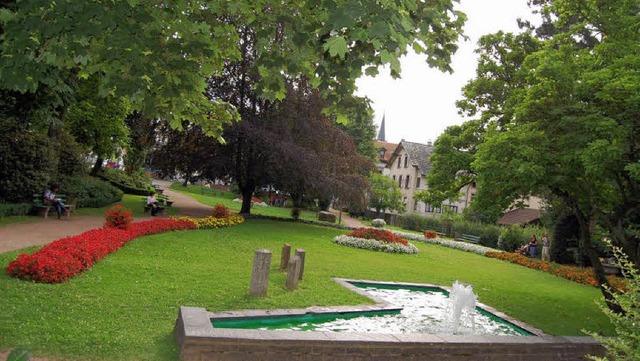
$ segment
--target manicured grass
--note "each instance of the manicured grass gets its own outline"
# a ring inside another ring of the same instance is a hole
[[[366,299],[343,288],[332,281],[332,277],[439,284],[449,286],[456,280],[472,284],[480,301],[553,335],[582,335],[581,328],[612,334],[612,328],[607,319],[598,309],[595,301],[600,299],[599,289],[571,282],[548,274],[494,259],[428,244],[417,244],[420,250],[418,255],[389,254],[339,246],[330,241],[340,230],[301,224],[262,220],[248,220],[245,224],[223,229],[173,232],[137,239],[100,262],[84,274],[64,284],[52,285],[31,283],[10,278],[3,273],[0,278],[0,350],[24,346],[38,355],[69,358],[107,360],[177,360],[177,353],[172,330],[180,306],[203,307],[213,311],[249,308],[281,308],[365,303]],[[297,291],[289,292],[284,289],[285,274],[278,271],[280,250],[284,242],[306,250],[305,275]],[[273,252],[268,298],[255,298],[248,296],[253,253],[263,247]],[[0,267],[4,268],[20,251],[0,254]]]
[[[113,204],[98,208],[80,208],[75,211],[74,214],[81,215],[104,216],[106,211],[112,207],[117,204],[122,204],[123,206],[132,210],[132,214],[134,217],[139,216],[149,215],[149,213],[145,214],[143,204],[146,197],[137,195],[125,194],[122,200]],[[167,214],[174,215],[179,213],[179,209],[171,207],[167,207],[166,210]]]
[[[203,204],[213,206],[217,204],[222,204],[235,212],[239,212],[241,208],[241,202],[235,202],[232,200],[238,197],[231,192],[226,192],[219,190],[193,185],[184,186],[179,183],[173,183],[171,187],[172,190],[187,194]],[[281,207],[271,206],[265,207],[254,205],[251,209],[252,214],[275,217],[282,218],[291,218],[291,208],[287,207]],[[318,221],[317,213],[312,211],[303,210],[300,215],[300,219]],[[268,202],[267,198],[262,201]]]

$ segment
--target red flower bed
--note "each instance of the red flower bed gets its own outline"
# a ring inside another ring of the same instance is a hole
[[[437,238],[438,235],[436,231],[432,230],[425,230],[423,233],[425,238],[432,239]]]
[[[103,228],[91,230],[78,235],[60,239],[46,245],[32,254],[23,253],[6,267],[5,272],[13,277],[43,283],[62,283],[88,269],[97,261],[114,252],[130,241],[141,236],[155,234],[173,230],[196,229],[195,224],[189,220],[155,219],[131,224],[128,230],[116,228]]]
[[[373,239],[390,243],[399,243],[405,245],[409,242],[402,237],[394,235],[392,232],[383,229],[367,228],[360,229],[355,230],[347,234],[348,236],[357,237],[355,238]]]
[[[504,260],[530,268],[544,271],[569,280],[591,286],[598,287],[598,284],[595,278],[594,273],[592,268],[585,268],[561,265],[527,257],[518,253],[498,252],[487,252],[485,256]],[[612,276],[607,276],[608,280],[613,288],[619,290],[623,290],[627,287],[624,279]]]

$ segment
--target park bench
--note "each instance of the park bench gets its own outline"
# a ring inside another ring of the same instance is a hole
[[[54,207],[48,204],[45,204],[43,194],[33,194],[33,206],[37,211],[39,216],[43,216],[44,218],[48,218],[48,214]],[[62,203],[65,204],[65,216],[69,217],[71,212],[75,209],[75,205],[66,204],[67,200],[67,196],[58,193],[55,197],[61,199]]]
[[[434,230],[438,235],[438,236],[442,237],[446,236],[446,230],[444,228],[438,227],[431,227],[428,229]]]
[[[468,234],[463,234],[456,240],[461,241],[462,241],[470,243],[479,244],[481,239],[481,237]]]
[[[163,194],[157,194],[156,198],[158,202],[159,213],[164,213],[166,209],[166,207],[172,207],[172,206],[174,202],[170,200],[168,196]],[[147,199],[143,199],[143,205],[145,214],[146,213],[150,212],[151,208],[147,205],[146,200]]]

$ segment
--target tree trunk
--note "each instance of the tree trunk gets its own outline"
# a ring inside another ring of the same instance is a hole
[[[624,310],[619,305],[615,303],[611,294],[605,287],[610,287],[609,282],[605,275],[603,267],[597,252],[593,248],[591,244],[591,236],[593,228],[592,226],[595,221],[594,217],[590,217],[576,210],[576,215],[580,228],[579,240],[581,247],[592,264],[595,277],[598,284],[605,299],[607,306],[615,313],[620,313]]]
[[[102,157],[98,156],[90,174],[93,176],[95,176],[99,174],[102,168],[102,163],[103,165],[104,160]]]
[[[255,186],[246,186],[242,187],[242,185],[240,188],[242,196],[242,206],[240,212],[242,214],[250,214],[252,199],[253,194],[255,189]]]

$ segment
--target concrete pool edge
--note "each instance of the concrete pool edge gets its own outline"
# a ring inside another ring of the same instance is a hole
[[[586,354],[604,356],[605,349],[591,337],[548,336],[537,330],[539,336],[505,336],[402,334],[342,333],[308,331],[288,331],[214,328],[210,319],[225,318],[289,315],[326,312],[349,312],[388,309],[394,308],[385,302],[373,301],[378,304],[371,305],[324,307],[312,307],[301,309],[253,310],[210,312],[203,308],[181,306],[173,333],[179,349],[180,359],[185,361],[198,360],[322,360],[413,360],[433,358],[436,354],[447,360],[584,360]],[[489,311],[514,323],[528,330],[534,329],[487,306]],[[406,283],[378,282],[377,283],[423,287],[448,288],[439,286]],[[338,282],[360,282],[375,283],[377,281],[334,279]],[[363,290],[349,284],[348,288],[363,295]]]

